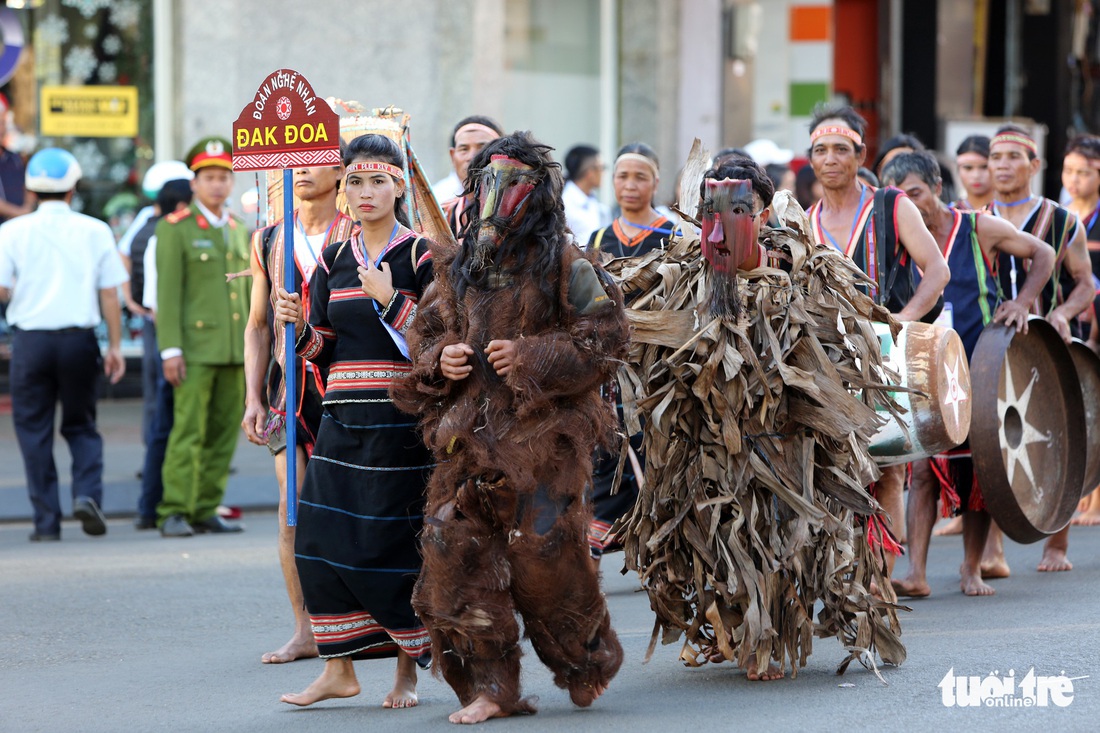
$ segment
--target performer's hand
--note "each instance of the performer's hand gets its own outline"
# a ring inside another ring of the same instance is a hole
[[[258,445],[266,445],[269,441],[264,434],[266,425],[267,411],[262,404],[252,401],[246,401],[245,410],[241,425],[249,442]]]
[[[280,286],[277,290],[277,298],[275,312],[275,320],[281,324],[291,323],[295,324],[297,334],[301,334],[305,326],[300,296],[298,293],[289,293]]]
[[[108,377],[111,384],[116,384],[121,380],[125,373],[125,361],[118,347],[113,347],[108,349],[104,358],[104,373]]]
[[[175,356],[164,360],[162,366],[165,379],[174,387],[179,387],[186,378],[186,369],[184,360],[182,356]]]
[[[1002,302],[994,314],[993,322],[1002,323],[1007,326],[1014,326],[1018,332],[1026,334],[1028,331],[1028,309],[1025,305],[1014,300]]]
[[[358,274],[362,287],[363,292],[369,297],[373,298],[383,307],[387,305],[393,296],[392,278],[389,263],[383,261],[380,268],[375,266],[372,260],[368,258],[366,267],[358,266]]]
[[[515,346],[513,341],[509,340],[494,340],[489,342],[485,350],[490,364],[499,376],[504,377],[509,374],[513,365],[515,358]]]
[[[1071,343],[1073,337],[1068,318],[1061,309],[1055,309],[1047,318],[1048,322],[1055,327],[1061,337],[1067,344]]]
[[[464,343],[447,345],[443,350],[440,357],[440,370],[445,378],[457,381],[464,379],[472,372],[473,367],[468,364],[468,357],[474,354],[473,348]]]

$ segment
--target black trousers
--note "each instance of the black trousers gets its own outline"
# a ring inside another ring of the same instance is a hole
[[[102,366],[99,346],[92,329],[69,329],[57,331],[28,331],[13,329],[12,352],[10,367],[13,421],[23,459],[29,495],[33,507],[35,531],[40,534],[59,534],[61,517],[57,469],[53,457],[54,428],[57,402],[61,401],[62,413],[60,432],[68,444],[72,457],[72,497],[90,497],[102,505],[103,443],[96,427],[96,382]]]

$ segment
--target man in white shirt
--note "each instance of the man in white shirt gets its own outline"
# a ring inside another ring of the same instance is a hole
[[[562,198],[568,225],[573,234],[575,243],[582,248],[586,246],[593,232],[611,223],[610,211],[598,199],[595,192],[599,189],[605,167],[596,148],[586,145],[576,145],[568,151],[565,160],[566,183],[563,189]]]
[[[85,534],[104,535],[107,529],[100,507],[102,499],[103,443],[96,426],[96,382],[101,356],[94,330],[102,320],[106,320],[110,345],[102,360],[104,371],[114,385],[124,376],[125,363],[120,350],[121,320],[118,287],[128,279],[115,248],[114,236],[106,223],[70,210],[70,202],[81,171],[76,159],[63,149],[49,148],[36,152],[26,167],[26,189],[37,193],[40,203],[37,212],[11,220],[0,226],[0,300],[10,301],[6,316],[13,330],[11,380],[13,420],[22,455],[35,520],[31,541],[59,541],[61,516],[57,470],[53,457],[54,424],[58,400],[62,406],[61,432],[72,453],[73,516],[81,521]]]

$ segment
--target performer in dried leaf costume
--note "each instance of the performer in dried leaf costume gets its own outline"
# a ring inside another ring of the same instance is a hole
[[[803,212],[788,192],[776,196],[765,172],[748,158],[736,158],[708,172],[700,188],[702,235],[673,236],[667,252],[607,264],[628,298],[640,291],[627,312],[633,328],[629,365],[620,372],[629,433],[645,417],[646,481],[635,509],[624,521],[627,566],[638,572],[658,618],[650,653],[659,633],[666,644],[687,637],[680,658],[690,666],[728,659],[747,669],[749,679],[774,679],[807,663],[813,636],[838,636],[850,653],[840,671],[855,659],[876,670],[875,652],[887,663],[899,664],[905,657],[894,603],[870,595],[870,580],[890,594],[862,520],[882,510],[864,488],[880,475],[867,450],[881,419],[873,407],[897,410],[884,391],[880,344],[870,321],[886,321],[896,333],[900,325],[856,288],[867,280],[849,260],[831,248],[815,246]],[[783,228],[763,228],[773,207]],[[824,604],[814,624],[814,603]]]
[[[479,200],[480,210],[462,231],[459,249],[436,252],[436,281],[423,300],[408,338],[414,372],[394,385],[394,401],[408,412],[419,413],[425,440],[438,463],[430,482],[422,543],[424,563],[413,604],[430,629],[437,667],[465,707],[449,718],[455,723],[476,723],[488,718],[535,711],[531,701],[520,698],[518,612],[536,652],[577,706],[588,706],[601,694],[620,666],[622,655],[587,547],[586,530],[592,512],[582,497],[592,472],[592,453],[598,438],[610,439],[617,418],[611,405],[599,396],[599,386],[611,378],[625,353],[627,329],[618,288],[571,243],[561,200],[562,178],[547,148],[522,132],[491,142],[471,164],[464,193]]]

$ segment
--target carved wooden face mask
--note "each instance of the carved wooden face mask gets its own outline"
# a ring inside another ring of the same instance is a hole
[[[756,214],[751,181],[731,179],[721,180],[707,179],[701,208],[702,220],[702,237],[701,246],[705,259],[716,272],[734,276],[739,265],[747,259],[756,246],[753,223]]]
[[[478,195],[482,228],[478,238],[488,238],[497,244],[505,232],[514,229],[523,217],[529,196],[541,178],[531,166],[504,155],[493,155],[489,165],[481,171]]]

